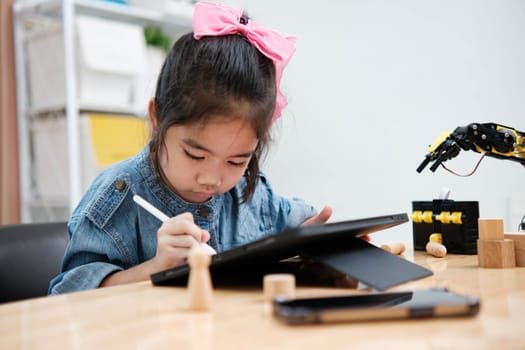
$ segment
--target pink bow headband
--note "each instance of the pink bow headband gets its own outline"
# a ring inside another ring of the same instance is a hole
[[[205,36],[219,36],[236,34],[238,33],[244,35],[250,43],[264,55],[272,60],[274,64],[276,73],[276,89],[277,93],[275,109],[272,119],[273,122],[280,117],[282,109],[286,107],[287,101],[280,89],[280,82],[283,71],[288,62],[295,51],[295,37],[291,36],[286,36],[276,31],[268,29],[256,22],[250,20],[247,24],[240,23],[244,10],[231,7],[219,5],[215,3],[201,2],[196,4],[193,17],[193,24],[194,38],[197,40]]]

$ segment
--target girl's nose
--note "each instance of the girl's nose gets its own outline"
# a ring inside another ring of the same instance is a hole
[[[197,183],[200,185],[210,187],[216,187],[220,186],[221,182],[221,177],[219,172],[218,171],[208,170],[210,171],[201,172],[197,177]]]

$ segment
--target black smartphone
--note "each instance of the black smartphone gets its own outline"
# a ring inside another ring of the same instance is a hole
[[[300,324],[380,320],[440,317],[469,316],[477,315],[480,308],[480,302],[478,298],[462,295],[441,288],[439,289],[432,289],[409,291],[358,294],[345,296],[291,299],[276,298],[273,302],[274,315],[279,319],[289,324]]]

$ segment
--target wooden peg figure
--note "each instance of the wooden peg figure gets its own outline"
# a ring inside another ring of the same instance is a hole
[[[389,243],[381,245],[380,248],[391,253],[395,255],[400,255],[404,252],[406,248],[403,242],[396,242],[392,243]]]
[[[429,237],[429,241],[426,245],[426,249],[427,253],[436,257],[442,258],[446,256],[447,252],[447,251],[446,247],[442,244],[442,234],[440,233],[432,233]]]
[[[209,311],[212,303],[213,289],[209,268],[211,261],[211,257],[204,249],[197,245],[189,251],[188,263],[190,268],[188,284],[189,304],[190,311]]]

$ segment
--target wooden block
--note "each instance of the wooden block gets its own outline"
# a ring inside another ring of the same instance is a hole
[[[521,267],[525,267],[525,249],[515,249],[516,265],[517,266]]]
[[[389,243],[381,245],[380,248],[393,254],[398,255],[402,254],[405,250],[405,244],[402,242],[392,242],[394,243]]]
[[[271,301],[278,296],[281,296],[287,298],[294,298],[295,294],[295,276],[292,274],[284,274],[268,274],[263,277],[263,286],[264,296],[266,301]]]
[[[491,268],[508,268],[516,266],[516,262],[514,246],[514,241],[509,239],[499,240],[483,240],[479,239],[477,242],[478,254],[478,263],[480,267]]]
[[[516,266],[523,267],[525,267],[525,232],[514,232],[512,233],[505,233],[504,235],[505,239],[509,239],[513,240],[514,244],[515,253],[516,261]]]
[[[492,219],[478,218],[478,238],[481,240],[504,240],[504,224],[502,219]]]
[[[429,241],[426,245],[426,252],[434,256],[441,258],[446,256],[447,252],[447,250],[445,246],[437,242]]]
[[[520,249],[521,250],[525,250],[525,232],[519,232],[515,233],[505,233],[504,236],[505,239],[512,239],[514,242],[514,246],[516,250]]]

